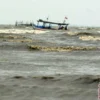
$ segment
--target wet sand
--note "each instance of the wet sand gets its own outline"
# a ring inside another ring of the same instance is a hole
[[[100,74],[99,76],[100,68],[99,69],[100,62],[99,41],[94,40],[88,41],[84,41],[79,39],[80,36],[88,36],[92,34],[85,34],[87,33],[77,34],[71,35],[66,32],[56,31],[47,32],[46,34],[46,32],[37,34],[32,33],[30,34],[26,32],[22,33],[7,33],[0,33],[0,100],[97,100],[97,96],[98,84],[100,80]],[[30,49],[29,46],[33,46]]]

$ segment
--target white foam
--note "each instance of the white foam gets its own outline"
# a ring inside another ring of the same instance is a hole
[[[100,40],[100,37],[94,36],[80,36],[79,39],[85,41],[93,40],[94,41]]]
[[[0,29],[0,33],[6,33],[10,34],[10,33],[14,34],[18,34],[22,33],[20,34],[31,33],[38,34],[47,33],[49,31],[40,30],[36,30],[30,29],[32,30],[22,29]]]
[[[96,31],[99,33],[100,33],[100,31]]]

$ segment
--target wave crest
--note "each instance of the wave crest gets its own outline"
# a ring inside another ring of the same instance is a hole
[[[32,50],[36,50],[47,51],[54,51],[58,52],[63,51],[73,51],[86,50],[95,50],[99,48],[95,47],[77,47],[73,46],[59,47],[51,47],[43,46],[33,45],[29,45],[31,46],[27,46]]]

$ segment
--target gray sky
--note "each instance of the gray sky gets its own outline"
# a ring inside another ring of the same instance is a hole
[[[100,26],[100,0],[0,0],[0,24],[14,24],[16,20],[19,21],[23,20],[24,21],[35,21],[40,18],[45,19],[49,16],[49,20],[52,21],[63,22],[65,16],[69,18],[68,19],[67,22],[71,24],[69,25],[77,25],[94,26]]]

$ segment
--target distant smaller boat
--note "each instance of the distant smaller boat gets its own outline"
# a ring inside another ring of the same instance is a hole
[[[35,24],[33,24],[33,28],[36,29],[45,29],[58,30],[67,30],[68,29],[68,25],[70,24],[66,23],[68,24],[64,23],[60,23],[47,21],[40,19],[37,21],[37,25]],[[39,24],[42,23],[42,25]],[[56,27],[55,28],[56,25],[58,26]],[[55,26],[53,27],[54,24]]]

